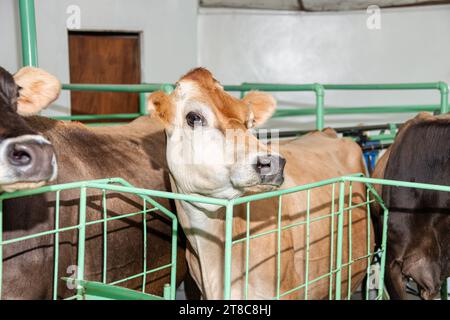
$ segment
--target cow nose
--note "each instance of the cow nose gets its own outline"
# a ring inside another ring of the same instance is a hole
[[[267,184],[279,186],[283,183],[284,179],[284,169],[286,162],[284,158],[278,155],[274,154],[267,154],[263,155],[257,155],[256,170],[259,175],[261,179],[261,184]]]
[[[9,167],[10,175],[12,177],[17,181],[31,181],[35,182],[40,181],[47,181],[53,179],[56,173],[56,161],[53,147],[50,143],[41,137],[24,139],[19,137],[6,140],[7,145],[3,148],[4,152],[1,158],[5,159]]]

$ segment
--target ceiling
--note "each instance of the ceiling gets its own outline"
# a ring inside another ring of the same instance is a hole
[[[380,7],[387,7],[404,6],[434,4],[450,3],[450,0],[200,0],[200,5],[204,7],[219,7],[242,8],[262,9],[281,10],[294,10],[317,11],[331,11],[358,10],[366,9],[371,5],[377,5]]]

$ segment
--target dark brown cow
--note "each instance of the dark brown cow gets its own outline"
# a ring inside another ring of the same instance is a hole
[[[99,128],[89,128],[81,124],[56,121],[41,117],[31,117],[26,120],[28,126],[51,141],[55,150],[59,168],[57,183],[115,177],[121,177],[137,187],[159,190],[170,190],[165,155],[165,136],[158,122],[145,117],[136,120],[128,125]],[[46,236],[3,246],[3,299],[46,299],[52,296],[54,249],[54,236]],[[125,219],[109,221],[108,226],[108,237],[107,282],[114,281],[143,271],[143,224],[141,215]],[[9,239],[55,228],[55,194],[49,193],[36,196],[6,201],[4,207],[4,239]],[[161,214],[154,213],[149,216],[147,224],[148,234],[147,269],[170,263],[171,245],[171,222]],[[103,224],[96,224],[87,228],[85,279],[98,281],[102,280],[103,238]],[[74,270],[70,266],[77,265],[77,230],[60,234],[59,265],[58,278],[72,276]],[[78,224],[79,190],[61,191],[60,221],[59,228]],[[135,196],[108,192],[108,216],[112,217],[120,214],[136,212],[142,210],[142,200]],[[169,283],[170,270],[166,269],[147,276],[147,292],[161,295],[164,283]],[[90,191],[88,195],[87,208],[88,221],[102,218],[102,211],[101,191]],[[178,252],[178,284],[186,273],[184,244],[180,244]],[[66,284],[60,279],[58,297],[66,297],[75,293],[67,288]],[[124,284],[130,288],[140,288],[142,278],[137,278]],[[173,208],[168,200],[157,199],[164,207]]]
[[[0,67],[0,191],[12,191],[40,186],[56,177],[57,170],[55,157],[51,144],[28,125],[21,116],[26,116],[37,112],[45,107],[58,97],[60,90],[60,85],[57,79],[45,73],[37,72],[27,72],[28,68],[21,69],[15,76],[17,80],[7,71]]]
[[[441,284],[450,274],[450,194],[446,192],[427,191],[419,189],[378,186],[378,190],[389,209],[386,272],[386,285],[391,299],[407,299],[405,279],[410,277],[419,285],[421,297],[425,299],[431,299],[435,297],[439,290]],[[449,185],[450,173],[450,114],[438,116],[432,116],[426,113],[421,113],[413,119],[408,121],[400,130],[393,144],[379,161],[372,177],[405,181],[445,185]],[[379,208],[375,208],[378,222],[380,218]]]

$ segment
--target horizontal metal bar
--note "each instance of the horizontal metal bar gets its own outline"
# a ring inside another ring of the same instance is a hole
[[[254,90],[278,92],[303,91],[316,91],[318,84],[283,84],[261,83],[245,83],[245,82],[240,85],[224,85],[224,91],[249,91]]]
[[[367,106],[345,107],[325,107],[324,110],[325,115],[357,114],[367,114],[390,113],[411,113],[421,111],[427,111],[431,112],[440,110],[440,105],[434,104],[429,105],[404,105],[382,106]],[[291,109],[277,109],[274,114],[272,118],[278,118],[295,116],[316,115],[316,108],[299,108],[295,109],[293,108]]]
[[[107,284],[112,285],[114,285],[128,281],[142,276],[145,274],[146,275],[159,271],[165,269],[172,267],[172,263],[170,263],[150,270],[133,275],[129,277],[125,278],[109,283]]]
[[[135,93],[148,92],[152,92],[160,90],[164,90],[168,86],[173,87],[173,84],[164,84],[158,83],[160,84],[63,84],[62,87],[63,90],[79,91],[90,91],[113,92],[128,92]]]
[[[344,181],[351,181],[367,183],[372,184],[377,184],[393,186],[398,187],[403,187],[423,189],[430,190],[448,192],[450,192],[450,186],[438,185],[424,183],[410,182],[401,181],[395,180],[380,179],[368,178],[364,178],[356,176],[345,176],[341,178]]]
[[[142,115],[139,113],[126,113],[124,114],[109,114],[87,115],[82,115],[60,116],[56,116],[52,117],[53,119],[58,120],[73,120],[77,121],[90,120],[103,120],[124,119],[134,119]]]
[[[430,90],[434,89],[439,90],[443,82],[428,82],[426,83],[397,83],[375,84],[323,84],[323,87],[328,90]]]

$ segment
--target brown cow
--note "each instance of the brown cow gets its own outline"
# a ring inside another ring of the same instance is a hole
[[[41,186],[48,181],[54,180],[57,174],[57,168],[55,156],[51,144],[28,125],[21,116],[28,116],[38,112],[57,98],[60,91],[59,81],[54,77],[42,72],[28,72],[29,68],[24,68],[15,75],[16,80],[8,71],[0,67],[0,191],[13,191]]]
[[[281,143],[277,154],[273,145],[269,147],[256,140],[248,129],[262,124],[274,113],[276,101],[268,94],[260,92],[250,92],[241,100],[229,95],[206,69],[198,68],[182,77],[173,93],[167,95],[162,92],[153,93],[149,98],[149,109],[165,126],[167,137],[167,158],[174,186],[179,193],[229,199],[252,193],[276,189],[281,185],[285,188],[349,174],[365,171],[361,151],[357,144],[349,140],[339,139],[333,129],[312,133],[300,138]],[[180,222],[188,238],[191,247],[187,255],[190,272],[206,299],[222,299],[224,290],[224,207],[197,203],[177,202],[177,210]],[[248,286],[250,299],[269,299],[275,297],[277,292],[277,233],[270,233],[265,236],[250,240],[249,273]],[[305,282],[305,226],[301,225],[281,232],[280,294],[285,293]],[[330,218],[310,223],[309,280],[328,273],[330,264]],[[278,197],[262,201],[253,202],[251,206],[250,234],[277,229]],[[232,261],[231,298],[244,299],[245,242],[233,246]],[[306,192],[282,196],[282,225],[303,221],[306,213]],[[353,209],[352,237],[353,243],[353,258],[363,256],[367,247],[367,228],[366,211],[363,206]],[[311,191],[311,220],[331,212],[332,189],[329,185]],[[324,278],[308,285],[308,298],[319,299],[328,297],[330,279]],[[233,223],[233,238],[240,238],[245,234],[246,222],[245,205],[235,208]],[[359,285],[365,274],[366,258],[352,265],[352,291]],[[365,198],[365,188],[360,184],[354,184],[352,204],[361,203]],[[344,235],[343,262],[348,260],[348,221],[346,217]],[[302,298],[305,292],[302,288],[283,298]],[[343,270],[343,292],[347,287],[347,268]]]
[[[159,190],[170,190],[167,166],[165,158],[165,135],[159,122],[146,117],[140,118],[127,125],[101,128],[90,128],[81,124],[58,121],[36,116],[28,118],[26,122],[31,129],[40,133],[53,144],[59,166],[58,178],[54,183],[64,183],[76,181],[115,177],[123,178],[137,187]],[[47,299],[52,297],[54,252],[54,236],[45,236],[3,246],[3,299]],[[142,272],[143,260],[143,224],[141,215],[108,222],[107,282],[113,281]],[[30,197],[7,200],[4,205],[3,227],[4,239],[10,239],[55,228],[55,193],[49,193]],[[171,255],[171,223],[161,214],[156,212],[149,214],[147,223],[148,235],[147,270],[169,263]],[[103,224],[88,226],[86,232],[85,280],[102,281],[103,237]],[[59,265],[58,278],[73,276],[74,270],[71,266],[77,265],[77,230],[60,233]],[[142,200],[136,196],[107,192],[108,216],[112,217],[120,214],[136,212],[142,210]],[[78,224],[79,190],[61,191],[60,228]],[[147,275],[146,292],[161,295],[164,284],[169,282],[170,269],[166,269]],[[101,219],[103,214],[100,190],[88,192],[87,209],[87,220]],[[184,245],[181,241],[178,250],[178,284],[186,273]],[[63,298],[76,293],[65,286],[65,282],[58,280],[58,296]],[[128,288],[140,288],[142,277],[123,283]],[[165,199],[155,199],[168,208],[172,208],[171,203]],[[31,72],[44,72],[32,68]]]
[[[450,196],[447,192],[428,191],[419,189],[394,187],[377,185],[378,193],[381,194],[389,210],[386,269],[386,285],[391,299],[408,299],[405,280],[410,277],[419,285],[420,294],[423,299],[433,299],[439,291],[440,285],[450,274],[450,216],[449,212]],[[379,160],[373,174],[373,178],[378,178],[444,185],[448,185],[449,174],[450,132],[450,114],[435,116],[425,113],[421,113],[414,118],[406,122],[400,129],[393,144]],[[382,215],[379,207],[375,207],[374,213],[379,241],[380,237]]]

